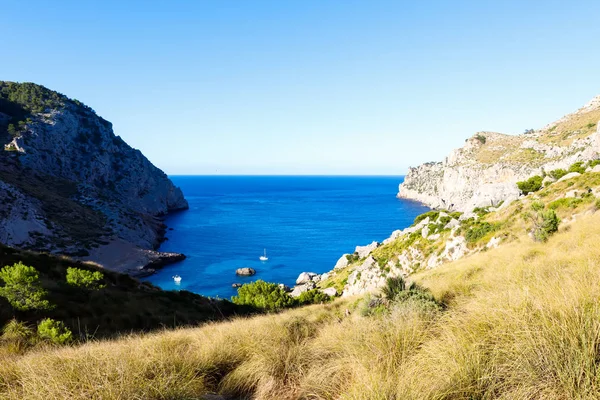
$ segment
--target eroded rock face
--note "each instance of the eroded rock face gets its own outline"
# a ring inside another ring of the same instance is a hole
[[[64,98],[61,105],[30,116],[30,120],[18,136],[2,144],[10,146],[10,151],[0,151],[0,214],[6,218],[0,226],[0,241],[7,245],[57,253],[74,255],[79,252],[81,256],[105,253],[94,249],[118,243],[114,250],[125,248],[123,242],[129,243],[135,248],[150,250],[158,246],[164,233],[162,217],[170,211],[186,209],[188,205],[182,193],[161,170],[156,167],[138,150],[133,149],[113,133],[112,124],[98,116],[89,108],[77,102]],[[96,261],[108,268],[120,270],[118,265],[110,265],[92,257],[91,261]],[[10,119],[4,114],[0,118],[1,126]],[[121,258],[132,264],[127,254]],[[139,257],[141,263],[149,257]],[[6,127],[0,126],[0,134]],[[153,253],[150,258],[157,260]]]
[[[417,200],[431,207],[462,211],[469,211],[476,207],[496,206],[502,201],[518,197],[519,193],[515,183],[535,175],[542,174],[542,170],[549,171],[560,168],[566,169],[572,164],[578,161],[586,161],[600,157],[600,123],[595,132],[572,131],[565,127],[565,132],[555,132],[554,128],[563,124],[583,118],[588,118],[593,123],[597,122],[597,112],[600,108],[600,95],[578,111],[568,115],[534,133],[514,136],[491,132],[481,132],[468,139],[463,147],[452,151],[446,159],[440,162],[429,162],[410,169],[404,181],[399,187],[398,197]],[[562,140],[572,136],[574,140]]]

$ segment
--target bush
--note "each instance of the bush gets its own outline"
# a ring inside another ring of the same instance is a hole
[[[597,160],[593,160],[589,161],[588,166],[588,167],[593,168],[598,165],[600,165],[600,159],[595,159]]]
[[[72,341],[72,332],[65,326],[63,322],[54,320],[49,318],[46,318],[39,323],[37,328],[39,337],[43,339],[51,342],[55,344],[60,344],[60,345],[68,343]]]
[[[386,280],[386,284],[382,289],[382,293],[386,299],[395,304],[410,302],[418,302],[424,309],[433,310],[440,310],[442,306],[429,291],[421,287],[414,283],[407,285],[405,280],[401,277],[391,277]]]
[[[419,215],[414,219],[413,226],[416,225],[425,219],[429,217],[431,222],[434,222],[438,218],[440,211],[436,210],[433,210]]]
[[[273,311],[294,306],[297,302],[275,283],[268,283],[258,279],[257,281],[244,285],[238,289],[238,295],[232,297],[232,302],[239,305],[246,305],[269,311]]]
[[[534,240],[541,242],[545,242],[553,233],[557,232],[560,221],[556,213],[553,209],[548,210],[544,210],[544,204],[540,201],[532,203],[531,207],[533,212],[525,214],[525,218],[531,220],[533,224],[532,231]]]
[[[19,262],[11,266],[7,266],[0,270],[0,279],[4,281],[5,286],[0,287],[0,296],[5,297],[15,309],[23,311],[35,309],[47,309],[51,307],[48,301],[44,299],[47,293],[41,286],[39,279],[39,275],[36,269]]]
[[[536,176],[530,177],[528,180],[524,181],[517,182],[517,185],[520,190],[525,194],[532,193],[530,192],[535,192],[541,189],[542,185],[543,178],[541,176],[537,175]]]
[[[468,229],[465,235],[466,241],[470,243],[474,243],[486,236],[487,234],[496,230],[498,227],[487,222],[475,222],[470,229]]]
[[[348,254],[346,255],[346,259],[347,259],[349,264],[350,264],[359,260],[360,258],[358,253],[356,252],[352,253],[354,254]]]
[[[298,298],[298,303],[302,305],[315,304],[320,304],[332,301],[334,299],[327,295],[316,289],[315,289],[304,292]]]
[[[487,139],[484,135],[480,134],[477,134],[475,137],[475,139],[479,141],[481,144],[485,144],[487,140]]]
[[[548,208],[552,210],[556,210],[560,208],[575,208],[580,204],[584,201],[583,200],[579,198],[560,198],[548,204]]]
[[[562,169],[556,169],[549,172],[548,175],[557,180],[561,178],[568,173],[566,170]]]
[[[101,284],[102,279],[103,281],[104,276],[101,272],[97,271],[91,272],[93,271],[84,270],[77,268],[68,267],[66,279],[68,284],[74,286],[80,287],[88,289],[97,289],[104,288],[106,285]]]
[[[570,166],[568,172],[576,172],[581,174],[585,173],[585,169],[587,169],[582,165],[585,163],[581,162],[576,162]]]
[[[388,277],[385,285],[382,289],[382,294],[389,300],[393,300],[401,292],[407,289],[405,280],[401,277]]]
[[[490,207],[477,207],[473,209],[472,212],[476,214],[480,217],[482,217],[487,214],[490,213],[489,208]]]

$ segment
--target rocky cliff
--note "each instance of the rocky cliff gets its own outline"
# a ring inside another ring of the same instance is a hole
[[[533,175],[560,168],[565,168],[577,161],[586,161],[597,158],[600,153],[600,95],[580,109],[538,130],[515,136],[491,132],[480,132],[468,139],[463,147],[455,150],[441,162],[430,162],[410,169],[404,181],[399,187],[398,197],[417,200],[431,207],[462,211],[468,211],[476,207],[493,206],[504,200],[518,197],[519,193],[516,183]]]
[[[412,168],[400,187],[399,197],[417,200],[437,209],[418,216],[411,227],[393,232],[389,238],[380,243],[374,242],[366,246],[356,246],[354,253],[342,255],[332,270],[321,275],[305,272],[299,277],[291,294],[295,296],[315,288],[333,295],[349,296],[376,292],[385,285],[388,277],[403,277],[409,279],[411,274],[490,249],[504,243],[519,239],[525,234],[531,234],[531,213],[533,201],[541,201],[547,209],[556,211],[565,225],[575,221],[579,216],[600,211],[600,99],[599,95],[580,109],[536,131],[530,131],[523,135],[513,136],[490,132],[481,132],[468,139],[463,147],[452,152],[444,161],[428,163]],[[526,195],[519,190],[516,183],[538,174],[543,176],[548,172],[542,187]],[[557,169],[562,169],[560,176],[552,176]],[[579,172],[566,173],[575,169]]]
[[[131,272],[146,264],[160,260],[164,255],[152,251],[161,241],[165,228],[161,218],[169,212],[187,208],[187,203],[180,189],[174,186],[165,174],[151,163],[140,151],[132,148],[113,132],[112,124],[100,117],[90,108],[77,101],[38,85],[27,83],[23,84],[0,81],[0,138],[4,143],[4,151],[0,151],[0,242],[12,246],[75,256],[98,262],[108,268]]]

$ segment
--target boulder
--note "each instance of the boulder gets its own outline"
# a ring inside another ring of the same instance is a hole
[[[379,246],[378,242],[375,241],[370,244],[366,246],[357,246],[355,249],[355,253],[358,253],[359,258],[363,258],[368,256],[371,252]]]
[[[453,218],[452,220],[445,225],[444,229],[452,229],[460,225],[460,223],[458,220]]]
[[[542,182],[542,186],[545,187],[546,187],[555,182],[556,180],[550,176],[546,176],[543,180]]]
[[[565,194],[565,198],[576,198],[578,194],[578,191],[576,190],[570,190],[572,191],[567,191]]]
[[[240,283],[233,283],[232,286],[232,288],[238,288],[242,286],[242,284]]]
[[[487,242],[486,248],[497,248],[499,245],[501,241],[501,239],[496,237],[492,237],[488,243]]]
[[[302,272],[298,277],[296,280],[296,285],[299,285],[307,283],[307,282],[318,281],[317,276],[318,278],[318,274],[311,272]]]
[[[339,258],[334,267],[334,270],[340,269],[344,268],[348,266],[348,258],[346,257],[351,256],[348,254],[344,254]]]
[[[243,268],[238,268],[236,271],[236,275],[243,276],[252,276],[256,274],[256,271],[252,268],[245,267]]]
[[[600,172],[600,164],[598,165],[597,165],[592,168],[591,168],[589,172],[596,173]],[[600,127],[600,124],[599,125]]]
[[[281,289],[286,292],[290,292],[291,289],[287,286],[284,284],[278,284],[278,287]]]
[[[561,182],[581,175],[580,173],[574,172],[570,172],[572,173],[568,173],[559,179],[557,182]]]
[[[331,288],[328,288],[321,290],[321,292],[329,296],[333,297],[337,295],[337,290],[333,287],[329,287]]]
[[[292,291],[291,290],[290,296],[294,297],[298,297],[299,296],[303,293],[313,289],[317,286],[313,282],[309,282],[304,284],[295,286]]]

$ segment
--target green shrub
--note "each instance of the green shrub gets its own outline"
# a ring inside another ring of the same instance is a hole
[[[531,204],[531,207],[533,212],[525,214],[525,218],[531,220],[533,224],[532,231],[533,236],[536,241],[544,242],[548,240],[549,236],[558,231],[558,227],[561,222],[556,213],[553,209],[548,210],[544,210],[544,204],[538,201]]]
[[[416,225],[425,219],[429,217],[431,222],[435,221],[438,218],[440,211],[436,210],[433,210],[419,215],[414,219],[413,226]]]
[[[485,144],[487,140],[486,136],[485,136],[481,134],[477,134],[475,137],[481,144]]]
[[[63,322],[54,320],[49,318],[46,318],[39,323],[37,328],[39,337],[55,344],[60,344],[60,345],[68,343],[72,341],[72,332],[65,326]]]
[[[354,254],[348,254],[346,255],[346,259],[347,259],[349,264],[350,264],[359,260],[360,258],[358,253],[356,252],[352,253]]]
[[[5,284],[0,290],[0,296],[5,297],[15,309],[23,311],[35,309],[49,309],[51,307],[48,301],[44,299],[47,293],[41,286],[39,279],[39,275],[36,269],[19,262],[11,266],[7,266],[0,270],[0,278]]]
[[[597,160],[593,160],[589,161],[588,166],[588,167],[593,168],[598,165],[600,165],[600,159],[595,159]]]
[[[568,173],[566,170],[562,169],[556,169],[549,172],[548,175],[557,180],[561,178]]]
[[[489,213],[490,212],[488,207],[477,207],[473,209],[473,212],[479,216],[480,217],[481,217]]]
[[[548,208],[552,210],[556,210],[562,208],[575,208],[580,204],[584,201],[583,200],[579,198],[560,198],[548,204]]]
[[[473,223],[473,224],[466,232],[465,237],[466,241],[470,243],[474,243],[486,236],[489,233],[497,230],[497,226],[493,224],[486,222],[480,222],[478,221]]]
[[[299,304],[303,305],[314,304],[320,304],[332,301],[334,299],[327,295],[316,289],[315,289],[304,292],[297,298]]]
[[[258,280],[252,283],[245,284],[238,289],[238,295],[232,297],[232,302],[239,305],[246,305],[269,311],[273,311],[294,306],[296,303],[295,299],[290,296],[275,283],[268,283],[261,280]]]
[[[585,173],[585,169],[586,169],[583,164],[585,164],[582,162],[576,162],[570,166],[568,172],[576,172],[581,174]]]
[[[73,286],[80,287],[88,289],[97,289],[104,288],[106,285],[101,284],[102,279],[103,281],[104,276],[101,272],[97,271],[90,271],[77,268],[69,267],[67,270],[67,274],[66,279],[68,284]]]
[[[401,292],[407,290],[406,284],[405,280],[401,277],[388,277],[385,285],[382,289],[382,294],[389,300],[393,300]]]
[[[536,176],[530,177],[528,180],[524,181],[517,182],[517,185],[520,190],[525,194],[532,193],[530,192],[535,192],[541,189],[542,185],[543,178],[541,176],[537,175]]]
[[[442,306],[427,289],[421,287],[414,283],[407,285],[405,280],[401,277],[391,277],[386,280],[386,284],[382,289],[382,295],[392,303],[398,305],[396,304],[411,302],[417,302],[421,308],[431,310],[440,310]]]
[[[597,124],[592,122],[590,123],[589,123],[585,126],[589,129],[591,129],[595,127],[596,125]]]

